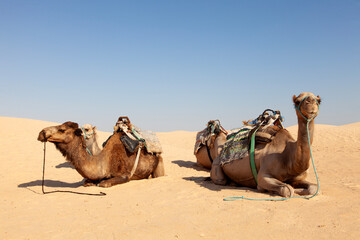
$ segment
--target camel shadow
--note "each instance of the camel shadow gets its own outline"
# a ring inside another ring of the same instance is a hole
[[[69,163],[71,162],[65,162],[60,164],[56,166],[54,167],[56,168],[69,168],[76,169]]]
[[[207,169],[195,163],[196,162],[181,160],[175,160],[171,162],[176,164],[180,167],[188,168],[193,169],[197,171],[204,171],[209,172],[209,169]]]
[[[82,186],[83,186],[83,180],[78,182],[73,183],[69,183],[60,181],[52,180],[45,180],[44,182],[44,186],[50,187],[71,188],[76,188]],[[42,180],[41,180],[30,181],[32,182],[23,183],[18,185],[19,188],[25,188],[37,186],[42,186]]]
[[[208,189],[212,191],[220,191],[225,189],[242,190],[246,191],[246,192],[250,191],[255,192],[259,192],[255,189],[254,189],[237,185],[238,184],[233,183],[225,185],[217,185],[213,183],[210,177],[184,177],[183,179],[188,181],[192,181],[204,188]]]

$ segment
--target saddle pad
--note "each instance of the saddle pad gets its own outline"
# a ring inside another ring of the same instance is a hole
[[[238,131],[228,135],[227,140],[224,145],[224,149],[221,152],[219,157],[220,159],[220,163],[222,166],[231,162],[237,159],[241,159],[247,156],[248,156],[249,144],[249,139],[248,141],[250,131],[255,127],[247,126],[241,127]]]
[[[132,124],[133,129],[138,135],[140,137],[145,140],[145,144],[146,150],[150,153],[154,153],[154,154],[158,153],[162,153],[162,148],[159,140],[155,132],[149,131],[145,131],[133,125]]]
[[[198,132],[196,136],[196,140],[194,148],[194,154],[196,154],[201,147],[201,146],[205,145],[208,140],[209,140],[211,136],[211,131],[210,133],[206,127],[203,131]]]

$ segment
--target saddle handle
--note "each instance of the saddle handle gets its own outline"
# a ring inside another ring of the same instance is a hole
[[[120,118],[119,116],[117,123],[121,121],[122,122],[127,125],[130,130],[131,128],[131,123],[128,117],[126,116],[121,116]]]

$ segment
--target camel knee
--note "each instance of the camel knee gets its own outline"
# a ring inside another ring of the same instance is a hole
[[[212,180],[214,184],[221,185],[226,185],[227,181],[226,177],[221,167],[219,166],[213,166],[211,169],[210,175],[211,179]]]

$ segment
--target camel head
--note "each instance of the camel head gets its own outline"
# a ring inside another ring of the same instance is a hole
[[[305,93],[301,93],[299,96],[293,95],[293,100],[297,115],[300,117],[307,119],[314,119],[318,114],[319,110],[319,106],[321,102],[321,98],[319,96],[315,96],[313,93],[307,92],[303,92]]]
[[[40,132],[38,137],[38,141],[45,142],[47,141],[55,143],[66,143],[64,144],[71,142],[74,138],[76,136],[80,136],[82,135],[82,131],[79,127],[78,129],[78,124],[73,122],[69,121],[57,126],[53,126],[45,128],[41,131]]]
[[[83,132],[84,136],[86,140],[92,138],[96,135],[96,126],[92,126],[91,124],[84,124],[81,128]]]

